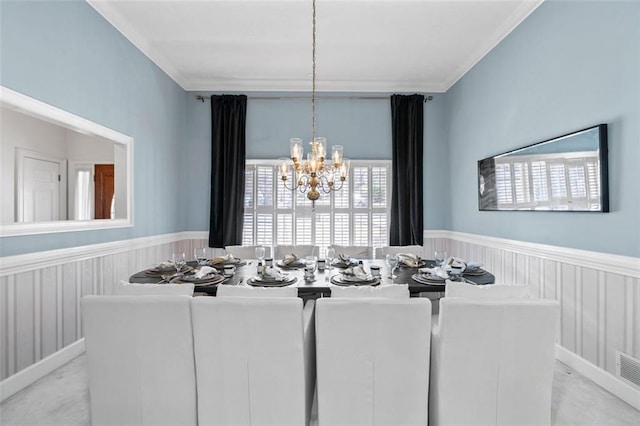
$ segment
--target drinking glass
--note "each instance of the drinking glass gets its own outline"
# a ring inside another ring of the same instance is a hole
[[[388,278],[394,279],[398,277],[394,274],[396,268],[398,264],[398,259],[397,255],[393,254],[387,254],[385,259],[388,266],[390,270],[390,276],[389,274]]]
[[[194,248],[194,256],[199,266],[200,265],[205,265],[207,261],[206,252],[206,248],[202,247],[204,248]]]
[[[177,252],[172,254],[172,262],[174,266],[176,269],[176,275],[178,275],[183,267],[186,265],[186,260],[185,253],[183,253]]]
[[[305,269],[311,271],[311,272],[315,272],[317,267],[317,257],[315,256],[307,256],[305,259]]]
[[[317,257],[315,256],[307,256],[305,259],[305,270],[304,274],[305,280],[306,280],[310,281],[314,279],[315,271],[317,267]]]
[[[447,254],[446,251],[442,250],[436,250],[434,254],[434,259],[436,263],[437,266],[443,266],[444,262],[447,258]]]
[[[259,264],[262,264],[262,262],[265,257],[265,247],[261,245],[255,248],[255,253],[256,257],[259,261]]]
[[[332,247],[328,247],[326,251],[326,255],[325,256],[327,264],[327,269],[328,267],[329,272],[326,277],[327,281],[329,279],[331,274],[333,261],[335,258],[336,254],[336,250]]]

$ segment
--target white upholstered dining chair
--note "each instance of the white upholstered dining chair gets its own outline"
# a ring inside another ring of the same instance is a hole
[[[137,295],[133,296],[85,296],[81,302],[89,376],[90,417],[92,425],[197,425],[196,386],[190,306],[191,296],[149,296]]]
[[[430,425],[500,425],[551,424],[551,399],[555,345],[559,316],[559,306],[556,301],[524,298],[481,298],[446,297],[441,300],[438,326],[434,329],[432,339],[430,404]]]
[[[387,246],[376,248],[375,253],[375,259],[385,259],[386,255],[389,254],[408,253],[417,255],[423,258],[425,257],[424,250],[423,246],[417,245],[409,245],[405,246]]]
[[[429,300],[418,298],[323,298],[316,301],[316,345],[317,367],[318,426],[359,425],[427,425],[428,419],[429,367],[431,306]]]
[[[272,298],[258,297],[224,297],[208,298],[193,298],[192,307],[195,357],[197,376],[198,420],[201,425],[309,425],[315,382],[315,338],[313,301],[309,301],[303,306],[302,299],[295,297]]]

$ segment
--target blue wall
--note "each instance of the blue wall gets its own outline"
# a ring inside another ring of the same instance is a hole
[[[84,1],[3,1],[0,6],[0,83],[4,86],[133,137],[134,141],[134,214],[135,226],[131,228],[84,232],[73,232],[32,236],[2,238],[1,255],[9,255],[139,237],[183,230],[186,216],[180,202],[170,202],[181,182],[184,166],[180,160],[185,141],[186,106],[187,94]]]
[[[593,2],[548,0],[448,92],[425,104],[425,228],[453,230],[640,257],[640,194],[638,190],[640,150],[640,2]],[[134,228],[2,238],[2,256],[188,230],[208,230],[210,158],[210,106],[195,100],[195,93],[184,92],[84,1],[19,2],[2,0],[0,7],[0,84],[134,137],[135,141],[135,224]],[[611,213],[478,212],[476,193],[476,160],[602,122],[609,123]],[[329,144],[343,143],[349,158],[389,158],[391,150],[389,101],[335,100],[319,101],[318,133],[328,137]],[[275,158],[286,154],[290,136],[310,137],[310,102],[306,100],[273,100],[249,100],[247,138],[248,158]]]
[[[448,228],[452,230],[617,254],[640,257],[640,89],[640,1],[561,1],[547,0],[446,94],[447,126],[451,192]],[[478,212],[476,184],[476,160],[604,122],[609,124],[609,183],[611,213],[507,212]]]

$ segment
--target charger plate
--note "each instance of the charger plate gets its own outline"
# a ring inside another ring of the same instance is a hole
[[[487,271],[481,268],[477,269],[471,270],[464,269],[466,270],[463,272],[463,275],[468,276],[479,276],[483,275],[487,273]]]
[[[278,287],[289,286],[297,281],[297,277],[286,277],[282,280],[265,279],[255,276],[257,277],[251,277],[247,279],[246,283],[253,286],[268,287]]]
[[[206,265],[213,266],[220,266],[229,265],[238,266],[242,266],[246,265],[246,261],[236,258],[233,259],[215,262],[214,263],[214,259],[209,260]]]
[[[205,275],[205,276],[201,278],[197,278],[193,275],[185,275],[179,278],[172,280],[173,283],[191,283],[197,286],[211,285],[220,283],[227,278],[223,275],[215,273]]]
[[[344,275],[340,274],[337,274],[331,277],[331,283],[341,286],[362,286],[366,285],[373,286],[379,285],[380,283],[379,279],[374,277],[368,280],[357,281],[352,279],[346,279]]]

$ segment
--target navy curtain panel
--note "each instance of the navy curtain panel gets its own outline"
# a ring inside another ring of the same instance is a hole
[[[392,121],[392,194],[390,218],[390,246],[407,245],[423,245],[423,115],[424,95],[393,95],[391,99]]]
[[[210,218],[209,247],[223,248],[229,245],[240,245],[242,241],[242,232],[244,207],[245,161],[246,154],[245,143],[246,115],[247,97],[243,95],[212,95],[211,100],[212,152]]]

